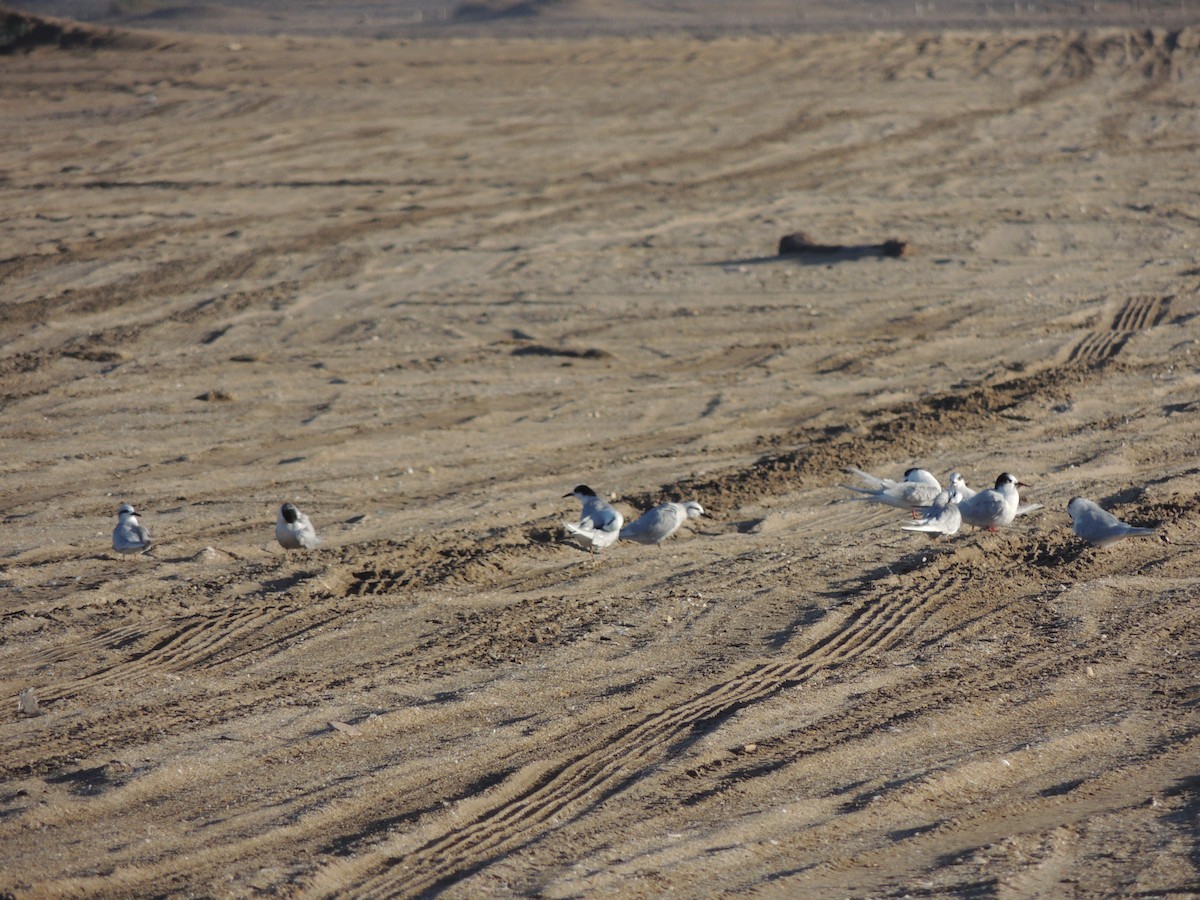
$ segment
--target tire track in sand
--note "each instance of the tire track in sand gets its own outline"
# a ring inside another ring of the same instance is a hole
[[[95,636],[84,645],[75,645],[69,650],[57,650],[44,656],[45,663],[62,662],[78,654],[80,649],[120,649],[148,638],[155,641],[150,647],[76,678],[45,684],[39,690],[39,699],[48,702],[72,697],[89,687],[129,682],[147,673],[158,671],[175,671],[207,662],[227,647],[248,637],[252,632],[260,632],[301,610],[273,605],[269,606],[249,606],[223,610],[215,614],[200,614],[179,618],[171,623],[149,631],[125,628]]]
[[[892,648],[949,607],[971,568],[960,550],[938,559],[962,562],[967,575],[948,565],[900,572],[898,587],[860,587],[849,592],[840,626],[825,632],[788,659],[756,664],[648,714],[603,743],[569,757],[534,763],[499,782],[491,794],[474,792],[463,797],[462,825],[430,820],[428,828],[441,832],[413,848],[411,832],[316,871],[307,889],[320,895],[352,890],[369,896],[417,893],[441,888],[485,867],[501,855],[525,846],[616,795],[741,709],[802,683],[817,672]],[[277,604],[270,607],[241,607],[206,617],[190,616],[141,635],[128,627],[110,635],[109,647],[124,649],[152,637],[155,645],[123,662],[101,668],[82,680],[91,683],[126,682],[156,668],[147,658],[160,659],[162,668],[228,663],[222,652],[235,644],[240,655],[281,639],[271,621],[288,619],[300,610]],[[475,585],[513,576],[506,566],[481,565],[479,558],[488,548],[450,557],[419,541],[402,549],[381,547],[376,559],[344,558],[346,589],[305,608],[311,618],[329,617],[348,600],[451,578]],[[978,416],[1054,386],[1057,377],[1053,369],[1025,379],[928,400],[929,414]],[[724,477],[724,493],[745,498],[766,489],[759,476],[775,471],[767,459],[765,473],[734,472]],[[1113,319],[1114,324],[1146,325],[1160,321],[1164,312],[1130,300]],[[507,534],[495,542],[524,556],[530,546]],[[851,448],[840,444],[825,448],[831,456],[810,464],[823,466]],[[379,834],[386,826],[364,828],[358,820],[355,832]],[[891,413],[906,420],[907,407]],[[82,734],[81,743],[97,738]],[[876,454],[860,462],[869,466]],[[237,856],[237,844],[227,849]]]
[[[561,819],[584,811],[619,793],[648,768],[658,764],[679,745],[712,728],[743,707],[801,683],[815,673],[888,648],[910,634],[948,602],[965,577],[948,564],[933,578],[916,574],[897,590],[875,592],[861,600],[839,629],[812,644],[798,656],[776,663],[758,664],[683,701],[652,714],[597,749],[556,764],[530,766],[513,776],[481,814],[406,852],[394,841],[349,863],[332,865],[316,875],[309,888],[312,895],[329,896],[350,886],[362,896],[415,895],[439,889],[498,857],[534,840]],[[1166,315],[1170,298],[1133,297],[1115,312],[1108,332],[1119,339],[1094,345],[1099,349],[1072,355],[1070,362],[1099,363],[1118,354],[1131,334],[1158,324]]]
[[[1167,315],[1172,297],[1137,296],[1127,299],[1115,313],[1107,329],[1087,332],[1069,352],[1067,362],[1094,365],[1113,359],[1120,352],[1131,337],[1138,332],[1159,324]]]
[[[918,572],[897,590],[875,590],[849,613],[842,627],[815,641],[799,654],[785,661],[757,664],[693,696],[650,715],[594,750],[555,764],[535,764],[514,775],[487,809],[462,826],[454,826],[406,854],[393,841],[348,863],[334,864],[316,875],[308,893],[325,897],[348,890],[365,897],[416,895],[438,889],[499,856],[531,842],[562,819],[571,818],[617,794],[644,772],[744,707],[804,682],[818,670],[830,668],[890,647],[911,633],[954,595],[964,577],[948,565],[932,577]]]
[[[67,648],[34,655],[27,664],[36,669],[67,662],[90,651],[123,650],[149,641],[151,645],[79,676],[44,682],[41,676],[14,675],[6,679],[13,688],[35,683],[39,702],[49,704],[79,696],[90,689],[157,682],[163,674],[222,666],[260,650],[285,651],[305,634],[337,621],[342,611],[328,603],[317,609],[288,605],[270,604],[245,606],[175,618],[157,628],[129,627],[107,631]],[[110,715],[90,718],[84,727],[73,717],[55,720],[51,728],[54,736],[42,735],[54,749],[53,758],[40,757],[40,767],[116,742],[125,744],[140,728],[137,715]],[[17,730],[0,742],[0,774],[27,768],[19,759],[22,751],[29,749],[28,737]],[[138,703],[135,710],[143,714],[152,708],[162,713],[162,705]]]

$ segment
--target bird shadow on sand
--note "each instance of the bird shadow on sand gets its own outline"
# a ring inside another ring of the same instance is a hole
[[[310,570],[299,570],[272,578],[263,579],[258,582],[261,588],[260,593],[268,594],[285,593],[319,576],[322,571],[321,567]]]
[[[1147,493],[1144,487],[1134,486],[1119,490],[1100,499],[1100,505],[1106,508],[1114,506],[1124,506],[1143,501]]]

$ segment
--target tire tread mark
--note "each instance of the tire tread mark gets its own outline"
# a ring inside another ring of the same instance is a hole
[[[646,717],[597,749],[545,771],[536,783],[490,809],[466,825],[451,830],[400,857],[381,848],[378,861],[362,860],[373,873],[353,888],[355,893],[367,897],[417,894],[433,890],[455,878],[455,873],[485,864],[490,857],[526,840],[570,806],[589,807],[620,791],[631,770],[661,754],[669,744],[686,739],[686,730],[701,730],[748,705],[803,682],[817,670],[846,662],[894,643],[920,625],[961,583],[961,577],[946,569],[932,579],[917,576],[905,590],[874,590],[849,616],[843,627],[806,648],[799,656],[785,662],[754,665],[741,674],[713,686],[686,701]]]
[[[1172,297],[1144,296],[1130,297],[1116,312],[1107,330],[1087,332],[1071,350],[1067,362],[1079,362],[1091,365],[1102,363],[1117,356],[1131,337],[1136,333],[1158,325],[1167,315]]]
[[[47,687],[42,695],[45,701],[59,700],[73,696],[89,686],[121,683],[151,671],[173,671],[210,658],[224,647],[249,631],[260,629],[278,618],[277,614],[283,607],[267,606],[227,610],[216,616],[198,615],[189,617],[175,627],[158,629],[167,633],[148,649],[100,668],[76,679]],[[130,629],[120,629],[121,635],[108,644],[121,644],[133,636]],[[112,639],[113,633],[105,633],[101,638]],[[284,612],[285,616],[298,611],[294,608]]]

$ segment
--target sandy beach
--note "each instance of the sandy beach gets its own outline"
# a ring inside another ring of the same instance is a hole
[[[764,3],[758,30],[698,17],[690,30],[637,19],[630,3],[527,4],[534,25],[463,18],[445,34],[363,18],[335,34],[319,16],[285,35],[261,2],[50,24],[0,60],[0,698],[0,896],[1175,897],[1200,893],[1200,182],[1200,31],[1166,15],[1153,28],[1102,19],[994,22],[968,2],[896,24],[819,18],[779,25],[790,5]],[[983,489],[1010,471],[1042,507],[994,533],[970,528],[936,539],[902,529],[909,513],[856,499],[847,465],[895,479],[912,466]],[[631,519],[662,500],[699,500],[706,512],[658,547],[623,542],[592,555],[561,540],[583,482]],[[1094,549],[1072,534],[1066,504],[1079,495],[1158,535]],[[122,501],[136,505],[155,542],[149,555],[117,555],[110,542]],[[275,540],[276,511],[288,500],[310,516],[323,543],[286,552]],[[780,238],[798,232],[839,250],[779,255]]]

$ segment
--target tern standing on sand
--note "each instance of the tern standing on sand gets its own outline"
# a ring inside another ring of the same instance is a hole
[[[967,501],[974,497],[978,492],[966,485],[965,479],[959,471],[953,471],[950,477],[950,487],[958,489],[962,496],[962,502]],[[1016,516],[1021,516],[1043,508],[1043,503],[1019,503],[1016,512]]]
[[[1019,505],[1019,488],[1026,486],[1009,473],[1002,473],[997,479],[994,489],[983,490],[958,504],[962,522],[991,531],[1010,524],[1016,516]]]
[[[600,497],[588,485],[580,484],[563,497],[574,497],[581,501],[582,507],[581,520],[576,524],[562,522],[568,538],[579,546],[594,552],[609,546],[617,541],[624,521],[622,514]]]
[[[118,508],[118,523],[113,532],[112,537],[113,550],[123,554],[145,553],[151,545],[151,538],[147,529],[139,523],[135,509],[131,504],[124,502]]]

